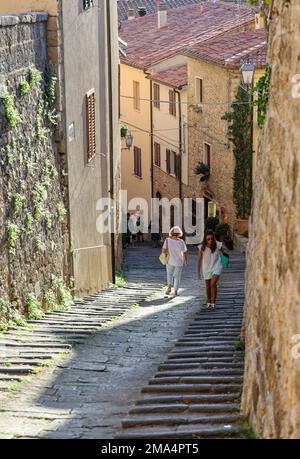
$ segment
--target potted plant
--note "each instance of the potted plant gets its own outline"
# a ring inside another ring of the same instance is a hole
[[[195,167],[194,172],[197,175],[201,175],[200,180],[202,182],[208,179],[210,175],[210,170],[209,166],[202,162],[199,162],[197,166]]]
[[[126,138],[126,137],[128,133],[128,128],[125,124],[121,124],[120,130],[121,138]]]
[[[228,224],[224,223],[220,223],[216,226],[215,231],[217,239],[218,240],[225,243],[226,247],[230,250],[233,250],[233,241],[230,234],[230,227]]]
[[[205,229],[207,230],[209,229],[215,231],[216,227],[220,223],[218,218],[216,217],[208,217],[206,220],[205,225]]]

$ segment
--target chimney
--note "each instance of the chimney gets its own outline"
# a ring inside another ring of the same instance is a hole
[[[127,16],[129,21],[130,20],[135,19],[135,10],[133,9],[128,9]]]
[[[140,17],[142,17],[146,15],[147,13],[147,11],[145,7],[138,7],[138,13]]]
[[[167,25],[167,13],[168,7],[164,0],[161,0],[158,4],[158,29]]]
[[[255,28],[258,29],[265,29],[266,27],[266,22],[264,14],[263,14],[260,12],[255,14]]]

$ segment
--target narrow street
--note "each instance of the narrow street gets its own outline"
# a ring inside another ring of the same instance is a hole
[[[199,311],[205,300],[197,284],[195,273],[195,250],[191,253],[189,266],[185,273],[181,295],[177,298],[165,299],[161,291],[165,281],[164,269],[159,263],[157,249],[147,248],[130,248],[125,256],[128,269],[126,287],[106,291],[77,303],[67,313],[51,313],[43,320],[34,322],[30,330],[13,330],[0,338],[1,366],[0,370],[1,438],[125,438],[130,437],[155,438],[182,437],[213,436],[237,436],[239,432],[238,413],[242,379],[242,363],[233,343],[238,338],[242,316],[244,259],[234,251],[230,268],[223,277],[218,311]]]

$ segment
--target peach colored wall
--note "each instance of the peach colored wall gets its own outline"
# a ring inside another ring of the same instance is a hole
[[[122,142],[121,163],[121,174],[122,190],[127,190],[129,200],[138,197],[144,198],[150,207],[151,199],[151,147],[150,124],[150,80],[146,78],[147,75],[141,70],[122,64],[120,65],[121,86],[120,108],[121,116],[121,122],[127,125],[129,130],[133,136],[133,147],[129,150],[124,149],[126,146],[124,141]],[[142,179],[134,175],[134,145],[142,150]],[[140,82],[140,98],[148,101],[140,101],[140,111],[135,110],[133,100],[133,81]]]
[[[57,16],[57,0],[1,0],[0,5],[0,13],[22,13],[30,11],[46,11],[51,16]]]

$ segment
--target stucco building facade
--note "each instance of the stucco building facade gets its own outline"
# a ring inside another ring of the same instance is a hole
[[[68,245],[65,249],[67,260],[67,274],[75,278],[75,292],[77,296],[82,296],[106,287],[113,277],[115,259],[120,263],[120,247],[119,238],[109,234],[99,234],[96,224],[99,213],[97,202],[100,198],[107,197],[115,198],[119,190],[120,174],[120,148],[118,98],[118,33],[117,6],[115,2],[101,1],[88,2],[84,1],[72,2],[68,0],[17,0],[13,2],[4,0],[0,5],[0,13],[20,13],[34,10],[47,12],[49,16],[47,26],[47,39],[48,55],[58,79],[57,89],[59,118],[56,133],[56,144],[62,166],[63,173],[61,179],[64,185],[64,203],[68,213],[66,224],[69,235]]]
[[[236,211],[233,199],[233,178],[235,163],[232,144],[228,139],[228,122],[222,119],[225,113],[231,110],[231,105],[235,98],[242,79],[240,68],[243,62],[248,61],[252,62],[256,67],[254,79],[256,83],[262,74],[266,58],[266,34],[264,29],[243,31],[207,41],[204,45],[197,45],[187,50],[188,60],[188,107],[189,145],[188,186],[183,187],[185,197],[204,197],[206,204],[206,216],[208,216],[208,203],[212,202],[221,221],[229,224],[235,230],[236,218]],[[195,168],[201,161],[210,168],[210,177],[206,180],[200,183],[199,176],[195,174]],[[257,149],[259,134],[259,128],[257,122],[257,112],[253,119],[253,148]],[[199,99],[199,83],[201,87],[201,95]]]

